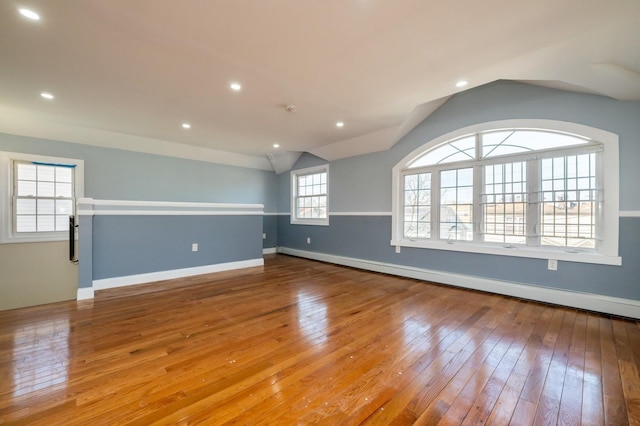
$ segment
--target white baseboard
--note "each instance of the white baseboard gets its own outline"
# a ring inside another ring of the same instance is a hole
[[[263,254],[272,254],[277,253],[277,247],[272,247],[270,248],[264,248],[263,250]]]
[[[94,288],[92,287],[84,287],[82,288],[78,288],[77,293],[77,300],[82,300],[93,299],[94,297]]]
[[[586,293],[570,291],[513,282],[503,281],[445,272],[353,258],[301,250],[284,247],[279,247],[279,252],[286,254],[367,270],[461,287],[560,305],[626,317],[640,319],[640,301]]]
[[[124,286],[147,283],[164,280],[180,278],[197,275],[259,266],[263,266],[265,261],[262,258],[231,262],[187,268],[124,276],[110,278],[97,280],[93,280],[92,289],[99,290],[114,288]]]

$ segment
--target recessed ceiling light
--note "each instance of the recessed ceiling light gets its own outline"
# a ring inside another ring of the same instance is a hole
[[[461,80],[456,83],[456,87],[463,87],[467,85],[468,83],[469,82],[465,80]]]
[[[184,129],[188,129],[192,127],[191,126],[189,123],[183,123],[182,126]]]
[[[343,128],[344,124],[343,122],[338,122],[337,121],[336,126],[341,128],[342,126]]]
[[[240,91],[242,87],[239,83],[235,83],[235,82],[230,84],[230,88],[235,91]]]
[[[273,144],[273,148],[279,148],[280,146],[280,145],[276,143],[277,144]]]
[[[46,92],[42,92],[40,95],[42,96],[40,97],[50,100],[54,99],[54,96],[50,93]]]
[[[40,18],[39,14],[38,14],[32,10],[24,8],[19,8],[19,13],[23,16],[31,20],[37,21],[41,19]]]

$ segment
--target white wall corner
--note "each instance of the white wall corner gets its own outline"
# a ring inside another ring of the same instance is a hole
[[[288,151],[286,152],[270,153],[266,154],[267,158],[272,166],[273,170],[276,174],[280,174],[287,171],[290,171],[302,154],[302,152],[292,152]]]

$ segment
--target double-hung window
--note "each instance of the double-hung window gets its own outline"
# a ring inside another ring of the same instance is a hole
[[[328,181],[329,165],[324,165],[319,167],[315,167],[292,171],[291,174],[291,181],[292,185],[291,192],[291,224],[319,225],[328,225],[329,221],[328,198],[328,190],[329,186]]]
[[[617,256],[618,228],[617,136],[584,126],[552,125],[557,122],[544,122],[551,128],[515,127],[493,127],[490,123],[450,135],[413,152],[394,168],[393,245],[542,258],[611,264],[620,264]]]
[[[76,199],[80,196],[82,188],[82,161],[78,160],[11,153],[0,153],[0,169],[7,178],[8,185],[1,190],[3,200],[6,204],[2,211],[3,231],[1,237],[2,242],[47,241],[68,239],[69,216],[75,214]]]

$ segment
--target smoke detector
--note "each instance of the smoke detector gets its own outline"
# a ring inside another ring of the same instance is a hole
[[[286,112],[295,113],[296,111],[296,105],[294,104],[288,104],[290,105],[286,105],[284,109],[285,109]]]

